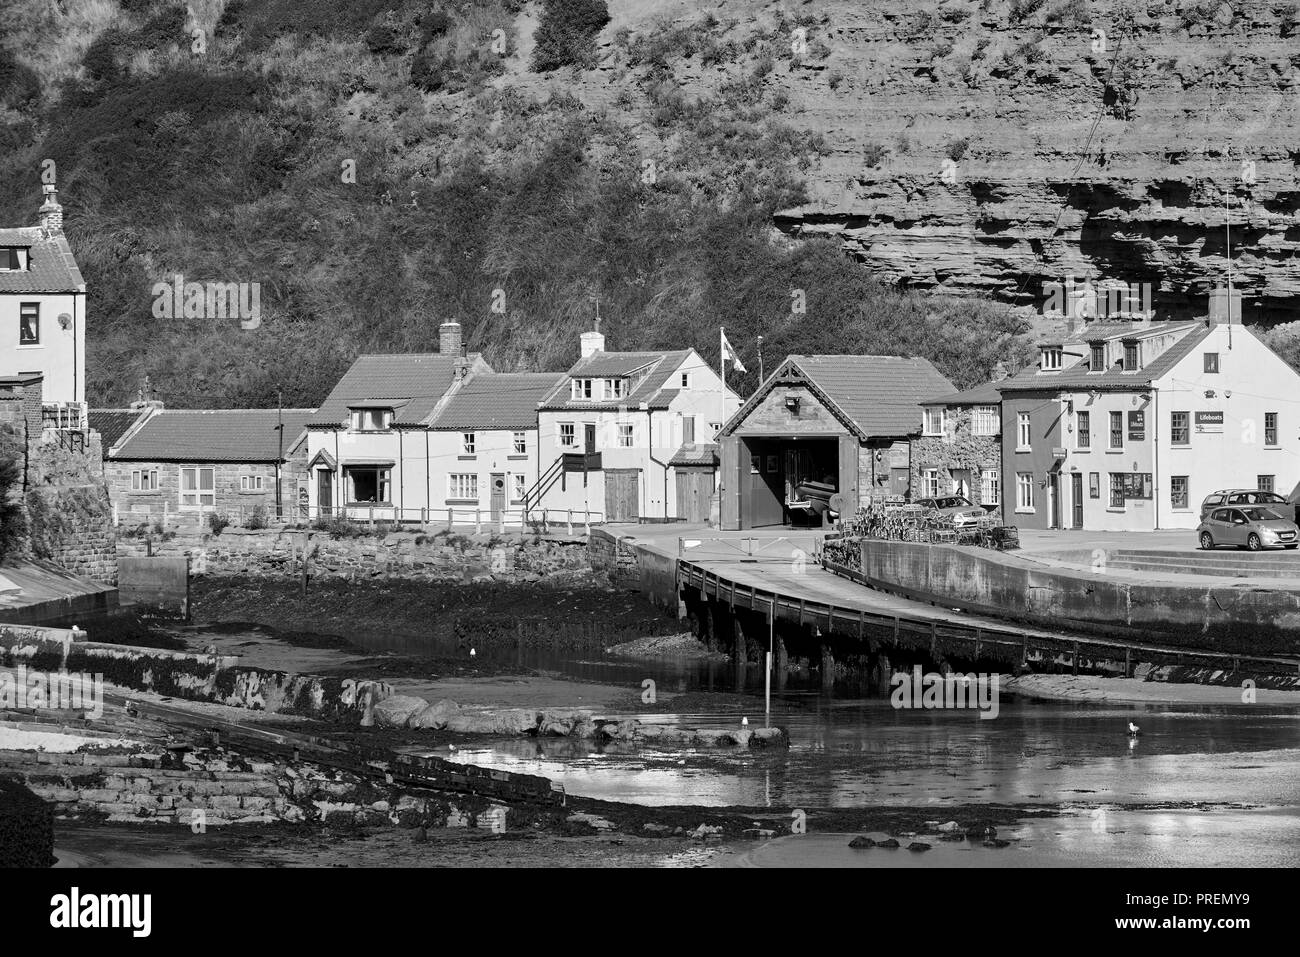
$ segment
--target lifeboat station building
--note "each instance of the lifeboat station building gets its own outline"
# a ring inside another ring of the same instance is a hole
[[[875,498],[906,497],[910,488],[909,442],[922,432],[921,401],[956,389],[927,359],[893,356],[791,355],[782,363],[719,431],[721,528],[731,530],[813,523],[820,520],[802,505],[804,498],[796,494],[800,486],[810,482],[828,490],[831,509],[846,515]]]

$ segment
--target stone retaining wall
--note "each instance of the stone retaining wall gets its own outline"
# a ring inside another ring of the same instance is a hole
[[[350,538],[333,538],[328,532],[279,529],[255,530],[228,528],[219,534],[181,535],[151,542],[154,556],[189,556],[194,575],[296,578],[301,575],[304,550],[311,577],[358,579],[391,578],[444,582],[495,581],[523,583],[580,580],[590,575],[592,567],[584,539],[457,534],[443,531],[432,533],[399,532]],[[120,538],[117,553],[122,556],[144,556],[150,548],[145,539]]]

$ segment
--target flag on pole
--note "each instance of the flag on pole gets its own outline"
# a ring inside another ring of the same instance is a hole
[[[720,327],[721,358],[724,363],[729,360],[733,363],[734,368],[742,373],[747,371],[734,351],[731,346],[725,335],[725,331]]]

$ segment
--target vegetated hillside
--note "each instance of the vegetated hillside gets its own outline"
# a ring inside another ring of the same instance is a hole
[[[605,5],[598,0],[425,0],[204,0],[184,6],[172,0],[11,0],[7,32],[0,40],[0,203],[6,224],[34,221],[42,161],[55,160],[68,232],[90,286],[89,376],[93,403],[127,401],[146,375],[172,406],[225,406],[317,403],[357,353],[436,349],[438,322],[454,316],[497,369],[566,368],[598,305],[611,349],[694,346],[715,362],[719,324],[750,367],[741,389],[754,383],[754,338],[762,334],[768,369],[788,352],[909,352],[929,356],[960,385],[981,381],[1000,357],[1022,358],[1026,321],[985,297],[958,299],[897,290],[898,281],[967,293],[979,288],[987,265],[973,249],[1069,248],[1069,235],[1044,243],[1036,235],[1050,202],[1004,223],[988,211],[1011,187],[969,175],[969,165],[989,150],[1019,150],[1011,133],[1041,120],[1023,77],[997,78],[1000,90],[1026,108],[962,127],[934,113],[907,148],[887,131],[902,115],[880,104],[928,101],[885,68],[879,82],[858,62],[886,64],[965,19],[927,2],[795,4],[670,0]],[[235,319],[155,319],[153,285],[179,274],[187,280],[260,283],[263,324],[245,331]],[[932,161],[955,154],[970,216],[965,235],[947,235],[934,201]],[[951,247],[969,262],[968,281],[955,282],[931,266],[899,273],[899,259],[934,257]],[[993,0],[967,30],[997,31],[1012,12],[1023,22],[1034,0]],[[846,169],[871,208],[828,206],[828,184],[847,183]],[[1023,286],[1029,269],[1014,265],[989,272],[992,292]],[[913,32],[912,41],[862,40],[883,26]],[[834,236],[793,239],[772,223],[831,232]],[[907,185],[907,177],[928,178],[923,196]],[[1185,215],[1187,237],[1209,228]]]

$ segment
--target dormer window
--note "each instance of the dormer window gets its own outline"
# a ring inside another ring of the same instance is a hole
[[[574,378],[571,382],[571,398],[574,400],[590,400],[594,397],[593,383],[593,379],[586,379]]]
[[[1135,342],[1125,342],[1123,345],[1124,350],[1123,367],[1124,371],[1130,372],[1139,370],[1139,355],[1138,344]]]
[[[1106,349],[1104,343],[1092,343],[1090,357],[1090,371],[1095,372],[1100,372],[1105,371],[1106,365]]]
[[[1041,349],[1041,369],[1044,371],[1056,371],[1061,369],[1063,358],[1063,349],[1059,346],[1048,346]]]
[[[603,379],[603,398],[607,400],[623,398],[627,395],[627,380],[619,378]]]
[[[371,432],[376,431],[384,431],[390,428],[393,414],[391,409],[373,408],[357,408],[351,410],[351,427],[353,431]]]
[[[25,247],[0,247],[0,271],[18,271],[27,269],[27,259],[29,252]]]

